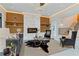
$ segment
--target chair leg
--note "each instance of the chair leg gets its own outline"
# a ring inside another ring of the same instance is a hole
[[[75,45],[73,45],[74,50],[75,49]]]
[[[62,44],[60,40],[60,46]]]
[[[64,47],[64,44],[62,44],[62,47]]]

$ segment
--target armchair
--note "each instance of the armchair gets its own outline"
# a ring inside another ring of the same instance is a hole
[[[46,32],[44,36],[46,38],[51,38],[51,30],[46,30]]]
[[[73,47],[74,48],[75,48],[75,44],[77,33],[77,31],[72,31],[72,34],[71,39],[67,38],[64,38],[64,41],[61,37],[60,40],[63,48],[64,46],[65,45],[72,45]]]

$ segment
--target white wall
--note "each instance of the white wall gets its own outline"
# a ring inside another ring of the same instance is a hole
[[[52,17],[50,20],[52,21],[50,21],[51,23],[51,38],[53,38],[58,41],[58,22],[56,18]]]
[[[39,31],[38,32],[39,35],[37,36],[44,36],[44,33],[40,33],[40,16],[36,15],[32,15],[28,14],[30,15],[24,15],[24,41],[31,40],[33,40],[36,34],[37,33],[27,33],[27,28],[33,28],[31,27],[35,28],[38,28]]]
[[[5,18],[6,20],[5,15],[6,17],[5,13],[6,14],[4,10],[0,7],[0,13],[2,13],[2,28],[0,28],[0,52],[3,52],[3,49],[7,48],[6,47],[6,37],[7,33],[5,32],[8,32],[3,29],[5,26]]]
[[[51,20],[51,37],[58,41],[60,40],[58,39],[62,36],[57,33],[59,33],[58,30],[60,28],[66,28],[70,27],[70,25],[74,22],[75,18],[75,16],[71,16],[63,18],[64,17],[60,18],[56,16],[54,17],[52,17]],[[60,25],[63,24],[63,26]]]
[[[9,29],[5,28],[0,28],[0,52],[3,52],[3,49],[7,48],[6,47],[6,40],[9,36]]]
[[[4,11],[5,10],[0,7],[0,13],[2,13],[2,25],[3,29],[5,26],[6,14],[6,12]]]
[[[35,28],[33,27],[38,28],[39,32],[38,33],[39,35],[37,36],[43,36],[44,38],[44,33],[40,32],[40,16],[34,15],[29,15],[31,14],[27,15],[24,15],[24,41],[29,40],[31,40],[35,37],[36,33],[27,33],[27,28],[33,28],[31,27]],[[71,24],[68,24],[72,21],[70,20],[73,20],[73,16],[68,17],[64,18],[64,20],[61,18],[56,17],[52,17],[50,20],[51,24],[51,38],[55,38],[53,39],[58,40],[59,39],[58,35],[59,37],[58,32],[58,28],[60,28],[60,25],[62,22],[63,26],[63,27],[67,27]]]
[[[76,20],[75,15],[79,13],[79,5],[77,5],[77,6],[67,11],[61,13],[51,18],[51,25],[52,35],[51,36],[55,38],[58,36],[55,37],[54,35],[57,33],[58,33],[58,32],[58,28],[69,27],[73,22],[77,22],[75,20],[75,18]],[[59,42],[59,39],[55,39],[58,40]],[[60,25],[63,24],[63,26]],[[58,34],[57,35],[60,36]],[[55,21],[57,22],[54,22]],[[55,23],[56,23],[56,24],[55,25]],[[53,29],[54,29],[54,30],[53,31]]]
[[[71,26],[74,21],[75,24],[76,18],[74,14],[73,16],[63,17],[65,18],[59,18],[58,21],[59,26],[58,24],[59,28],[61,28],[66,27],[64,28],[69,27]],[[62,26],[60,25],[63,24]]]

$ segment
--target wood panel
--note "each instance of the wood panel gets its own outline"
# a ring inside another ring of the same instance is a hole
[[[45,32],[45,31],[50,29],[50,19],[45,17],[40,17],[40,30],[41,32]]]

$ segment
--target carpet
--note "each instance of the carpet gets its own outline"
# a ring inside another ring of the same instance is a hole
[[[66,50],[66,48],[61,48],[63,47],[59,45],[61,44],[57,41],[55,40],[50,40],[50,42],[48,44],[49,48],[48,46],[49,53],[44,52],[40,47],[36,48],[25,46],[25,44],[23,44],[21,51],[20,56],[48,56],[62,51]]]

